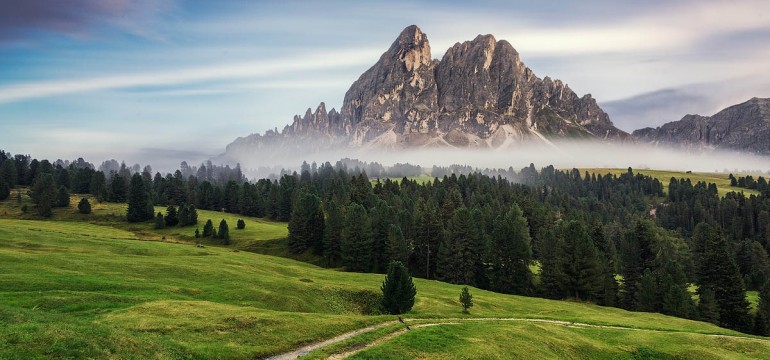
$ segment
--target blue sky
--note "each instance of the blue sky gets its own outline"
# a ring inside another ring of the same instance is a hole
[[[460,1],[274,1],[90,0],[0,0],[0,148],[16,153],[28,153],[41,158],[73,158],[80,155],[95,163],[110,158],[167,167],[185,159],[196,162],[221,152],[234,138],[286,125],[296,115],[324,100],[328,108],[339,107],[349,85],[377,60],[404,27],[415,23],[428,35],[435,59],[454,43],[490,33],[511,43],[537,75],[561,79],[580,94],[591,92],[621,129],[629,130],[675,120],[688,113],[710,114],[721,108],[757,96],[770,98],[770,1],[576,1],[572,2]]]

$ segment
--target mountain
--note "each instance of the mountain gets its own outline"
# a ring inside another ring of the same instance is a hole
[[[746,102],[728,107],[711,116],[687,115],[678,121],[671,122],[657,128],[646,128],[633,131],[633,137],[643,142],[683,147],[693,149],[721,149],[748,152],[765,155],[770,155],[770,99],[753,98]]]
[[[337,147],[352,148],[400,148],[435,147],[508,148],[529,140],[550,143],[549,139],[573,138],[607,140],[623,140],[631,137],[614,126],[607,115],[590,95],[580,97],[561,81],[538,77],[522,63],[518,52],[505,40],[498,41],[491,35],[479,35],[474,40],[456,44],[447,50],[440,61],[432,58],[428,38],[416,25],[404,29],[386,52],[347,91],[340,111],[328,110],[323,102],[313,112],[309,107],[303,116],[295,116],[293,122],[281,131],[274,130],[237,139],[227,147],[226,156],[234,157],[280,151],[316,152]]]

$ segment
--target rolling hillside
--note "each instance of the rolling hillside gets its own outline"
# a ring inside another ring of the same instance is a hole
[[[257,358],[275,355],[350,331],[395,320],[393,316],[369,315],[383,275],[350,273],[321,268],[302,262],[211,245],[201,248],[193,246],[192,228],[154,231],[151,223],[129,225],[119,221],[120,206],[100,204],[93,215],[78,215],[74,209],[59,209],[52,221],[24,220],[11,210],[19,206],[12,199],[0,203],[0,297],[0,358]],[[475,305],[470,316],[463,316],[457,300],[461,287],[438,282],[415,279],[418,295],[414,310],[405,316],[407,324],[433,324],[397,334],[404,327],[397,322],[312,353],[309,357],[322,357],[373,342],[374,346],[351,356],[363,358],[393,357],[456,358],[474,354],[484,359],[521,354],[566,358],[608,357],[769,358],[770,342],[704,323],[647,313],[635,313],[595,305],[498,294],[472,288]],[[249,219],[243,233],[230,230],[238,241],[266,241],[285,234],[285,224]],[[221,219],[225,214],[201,211],[199,219]],[[559,322],[510,321],[514,319],[555,320]],[[508,320],[464,321],[469,317]]]

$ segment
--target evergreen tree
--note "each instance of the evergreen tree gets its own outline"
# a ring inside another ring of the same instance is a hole
[[[532,254],[529,229],[527,221],[518,205],[514,204],[506,214],[499,215],[494,221],[488,258],[490,265],[490,283],[492,291],[517,294],[527,294],[531,292],[532,278],[529,265]]]
[[[137,173],[132,176],[130,183],[130,188],[128,198],[128,206],[126,218],[128,222],[140,222],[153,219],[154,210],[152,204],[149,191],[145,185],[145,181],[139,173]]]
[[[764,336],[770,336],[770,280],[767,280],[764,285],[760,289],[759,296],[759,300],[754,321],[754,334]]]
[[[399,225],[391,224],[388,231],[387,244],[388,252],[390,261],[398,261],[404,264],[407,262],[412,251],[412,247],[411,245],[404,236]]]
[[[371,266],[372,248],[373,243],[371,229],[371,221],[365,208],[361,205],[357,203],[351,203],[346,212],[344,224],[342,231],[341,244],[340,243],[343,265],[350,271],[356,271],[361,272],[369,270]]]
[[[183,227],[188,225],[189,217],[189,208],[187,204],[183,204],[178,208],[178,212],[177,216],[179,220],[179,224],[182,228]]]
[[[11,190],[8,184],[1,178],[0,179],[0,201],[8,199],[10,196]]]
[[[166,226],[163,214],[160,212],[159,211],[155,217],[154,228],[157,229],[162,229]]]
[[[426,203],[420,198],[415,207],[414,221],[413,225],[414,229],[414,235],[415,251],[414,256],[417,273],[428,279],[435,278],[438,250],[444,239],[444,231],[443,222],[438,208],[435,202],[431,201]]]
[[[312,247],[320,249],[322,246],[324,221],[320,198],[316,195],[308,193],[300,196],[298,203],[294,206],[288,226],[288,245],[291,252],[297,254],[302,253]]]
[[[393,261],[389,265],[387,274],[383,283],[381,289],[383,295],[382,300],[382,308],[389,314],[402,314],[411,310],[414,304],[416,293],[416,289],[413,283],[412,278],[407,269],[401,262]],[[355,207],[361,205],[355,204],[351,208]]]
[[[238,219],[237,224],[237,229],[240,230],[241,230],[245,229],[246,225],[245,221],[242,219]]]
[[[176,206],[170,205],[167,208],[165,218],[165,225],[168,227],[173,227],[179,224],[179,220]]]
[[[705,236],[703,257],[700,269],[700,283],[699,292],[702,296],[704,290],[712,290],[719,314],[719,325],[731,329],[743,331],[750,330],[751,319],[748,312],[748,304],[741,276],[726,238],[710,225],[702,223],[697,226]]]
[[[395,214],[391,207],[383,200],[378,200],[374,208],[372,208],[370,214],[372,225],[372,237],[373,241],[372,262],[372,272],[384,272],[388,264],[388,237],[391,224],[396,222]]]
[[[636,311],[652,312],[656,312],[660,311],[661,305],[659,302],[658,284],[657,283],[656,278],[650,269],[646,267],[638,285],[636,304]]]
[[[716,302],[715,296],[713,291],[707,288],[703,290],[699,290],[699,302],[697,308],[699,320],[717,324],[718,324],[720,316],[718,306]]]
[[[657,239],[654,227],[654,223],[647,221],[639,221],[632,230],[626,233],[623,239],[623,243],[621,249],[623,284],[622,300],[625,308],[633,310],[637,308],[637,300],[640,298],[637,292],[640,287],[641,279],[645,269],[653,270],[655,258]]]
[[[557,233],[558,229],[555,225],[548,228],[543,228],[538,234],[538,247],[540,250],[540,257],[541,271],[540,275],[541,281],[541,291],[543,295],[550,298],[559,299],[567,295],[565,291],[567,281],[563,271],[565,259],[563,251],[563,241],[561,236]]]
[[[90,183],[90,193],[94,195],[98,201],[103,201],[108,198],[107,192],[106,179],[104,173],[101,171],[97,171],[93,173]]]
[[[109,193],[108,198],[110,202],[118,203],[122,203],[127,201],[127,190],[126,179],[122,176],[118,174],[113,174],[110,184]]]
[[[344,217],[340,208],[336,200],[331,200],[326,207],[326,214],[324,226],[324,232],[323,236],[324,248],[323,254],[327,265],[330,266],[335,267],[340,265],[342,260],[341,247],[341,240],[344,223]]]
[[[12,188],[18,184],[18,172],[16,168],[15,163],[12,159],[7,159],[0,163],[0,176],[5,184],[7,184],[9,188]]]
[[[32,187],[30,194],[31,199],[36,206],[37,214],[44,217],[49,217],[53,215],[52,210],[56,201],[57,189],[53,177],[50,173],[42,173],[39,174]]]
[[[229,231],[228,225],[224,219],[222,219],[219,225],[219,229],[217,233],[218,238],[222,240],[224,245],[228,245],[230,244],[230,240]]]
[[[463,309],[463,313],[469,314],[468,313],[470,312],[467,310],[473,306],[473,298],[469,291],[467,286],[465,286],[462,290],[459,299]]]
[[[601,269],[600,260],[595,246],[585,226],[582,222],[574,221],[567,222],[564,232],[564,247],[565,261],[562,262],[562,271],[567,281],[565,290],[568,295],[578,299],[590,300],[595,298],[595,295],[601,287]]]
[[[56,207],[69,207],[70,205],[70,196],[69,192],[66,187],[62,186],[60,186],[58,191],[57,194],[55,204]]]
[[[79,202],[77,207],[79,212],[82,214],[90,214],[92,209],[89,201],[85,198],[81,198],[80,202]]]
[[[200,238],[200,229],[196,227],[194,234],[195,238]]]
[[[215,235],[214,232],[214,228],[211,219],[208,219],[205,224],[203,228],[202,236],[205,237],[212,237]]]

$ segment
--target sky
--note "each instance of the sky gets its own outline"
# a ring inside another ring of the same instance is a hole
[[[415,23],[428,35],[433,57],[439,59],[453,43],[474,39],[477,34],[490,34],[509,41],[536,75],[561,79],[580,95],[590,92],[620,129],[628,131],[676,120],[691,112],[709,116],[724,107],[756,97],[770,97],[770,1],[471,1],[290,1],[78,0],[0,0],[0,149],[49,159],[82,157],[95,163],[112,158],[164,168],[176,166],[182,159],[194,164],[222,152],[234,138],[282,127],[307,109],[325,101],[328,109],[340,107],[346,89],[386,50],[403,28]]]

